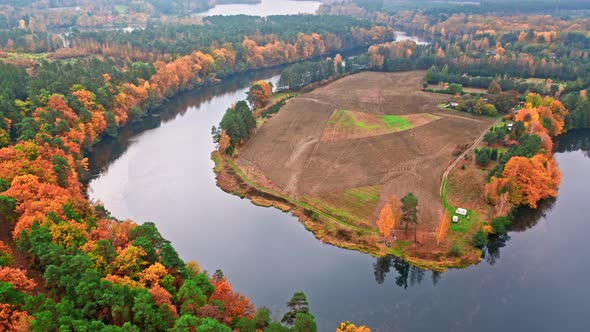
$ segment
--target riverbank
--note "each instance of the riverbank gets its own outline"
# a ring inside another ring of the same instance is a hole
[[[557,158],[564,174],[560,196],[526,215],[517,216],[507,236],[493,236],[481,262],[466,269],[450,270],[442,274],[422,271],[399,260],[376,259],[370,255],[329,245],[319,241],[292,216],[274,208],[261,208],[244,199],[226,193],[217,187],[210,154],[214,147],[209,133],[211,126],[218,124],[226,108],[241,98],[253,82],[263,79],[275,82],[277,78],[256,76],[238,86],[217,91],[216,97],[200,98],[201,92],[185,95],[177,102],[173,102],[162,116],[152,118],[161,125],[152,125],[149,130],[133,136],[130,143],[111,147],[117,157],[102,168],[101,176],[92,182],[93,198],[102,201],[115,217],[157,221],[161,234],[171,240],[183,259],[198,261],[202,268],[211,271],[222,269],[234,286],[260,306],[279,312],[283,308],[286,294],[296,289],[306,291],[320,330],[330,331],[346,316],[377,331],[427,331],[438,328],[456,328],[458,319],[461,323],[460,331],[478,329],[491,332],[509,325],[517,329],[545,331],[553,324],[576,324],[577,309],[582,308],[588,292],[580,292],[576,285],[584,285],[579,264],[585,254],[583,236],[587,228],[583,202],[586,177],[580,177],[589,161],[582,152],[570,152],[558,151]],[[558,318],[548,317],[523,321],[521,316],[552,309],[550,302],[556,299],[555,292],[569,296]],[[473,310],[479,305],[481,309],[468,318],[455,313]],[[506,301],[524,310],[516,312],[506,307]],[[547,259],[559,264],[553,268],[547,268]],[[537,292],[553,284],[553,292]],[[468,296],[457,298],[456,294],[466,289]],[[579,143],[573,143],[571,149],[580,149]],[[501,315],[506,318],[499,323],[495,318]],[[567,276],[567,282],[554,282]],[[425,309],[417,314],[416,307]],[[456,299],[449,305],[446,299]]]
[[[257,132],[246,144],[234,149],[234,157],[213,153],[218,185],[225,191],[250,199],[256,205],[273,206],[296,215],[309,231],[322,241],[340,247],[363,252],[378,257],[393,255],[403,258],[417,266],[440,271],[452,267],[464,267],[478,262],[482,252],[469,245],[471,239],[461,238],[461,252],[453,249],[457,239],[453,237],[445,241],[436,234],[442,206],[440,202],[440,182],[445,169],[440,167],[456,160],[450,158],[455,146],[466,141],[477,142],[495,120],[441,111],[437,106],[446,97],[420,91],[419,86],[424,72],[386,73],[365,72],[317,85],[315,89],[291,99],[271,120],[258,120]],[[402,197],[412,191],[420,198],[419,225],[408,228],[397,221],[395,239],[383,236],[375,223],[380,210],[394,197]],[[470,126],[473,130],[460,135],[454,134],[452,128]],[[397,105],[389,107],[385,116],[380,105]],[[347,91],[346,97],[339,98],[341,91]],[[328,169],[320,165],[331,165]],[[398,101],[392,104],[390,98]]]
[[[448,246],[441,246],[438,251],[425,251],[413,246],[409,241],[395,241],[391,247],[387,247],[376,229],[355,227],[336,218],[326,211],[321,210],[294,198],[258,184],[255,180],[249,178],[236,164],[232,158],[215,150],[210,157],[215,163],[216,182],[219,188],[226,192],[249,200],[255,205],[263,207],[272,207],[293,215],[301,222],[308,231],[312,232],[317,239],[325,243],[341,248],[358,251],[376,257],[397,256],[419,268],[436,271],[443,271],[449,268],[463,268],[479,262],[481,257],[481,251],[475,249],[464,254],[460,257],[454,257],[444,254]]]

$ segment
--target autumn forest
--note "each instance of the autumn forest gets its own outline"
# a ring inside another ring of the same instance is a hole
[[[240,101],[236,100],[212,131],[217,150],[213,155],[218,181],[228,180],[221,188],[243,198],[255,192],[261,204],[293,212],[321,241],[388,259],[397,255],[419,268],[438,272],[479,262],[493,240],[506,235],[518,208],[537,208],[558,195],[562,175],[554,154],[560,137],[572,130],[590,127],[590,33],[590,7],[580,1],[564,0],[557,9],[551,1],[481,1],[481,7],[466,1],[324,0],[315,15],[302,14],[283,16],[202,16],[197,13],[225,4],[257,4],[261,1],[0,0],[0,331],[281,331],[318,332],[314,309],[304,292],[284,291],[284,307],[278,311],[260,307],[234,287],[222,270],[207,271],[194,261],[183,262],[174,242],[162,237],[157,224],[167,220],[118,220],[99,202],[90,202],[87,191],[91,175],[89,159],[98,143],[119,138],[122,129],[141,123],[179,94],[206,89],[237,76],[270,68],[281,68],[276,84],[257,79]],[[472,134],[470,144],[453,144],[453,161],[442,180],[439,208],[432,226],[421,220],[430,204],[419,191],[386,196],[369,186],[337,196],[360,200],[368,212],[345,211],[335,215],[310,193],[292,191],[260,186],[239,168],[266,125],[280,122],[282,113],[303,100],[327,103],[308,95],[361,75],[403,73],[410,71],[422,74],[416,94],[437,100],[431,113],[391,115],[378,119],[343,109],[331,110],[326,122],[349,135],[362,135],[367,128],[395,134],[441,120],[435,112],[453,112],[448,118],[466,117],[486,130]],[[371,332],[361,317],[339,317],[336,332]],[[470,208],[465,217],[479,220],[456,225],[451,219],[460,205]],[[382,269],[388,272],[390,265],[410,273],[410,265],[397,259]],[[425,41],[400,40],[400,30]],[[459,194],[471,187],[478,197]]]

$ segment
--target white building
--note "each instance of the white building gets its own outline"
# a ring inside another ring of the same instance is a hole
[[[464,216],[467,216],[467,210],[462,208],[458,208],[455,212],[456,214]]]

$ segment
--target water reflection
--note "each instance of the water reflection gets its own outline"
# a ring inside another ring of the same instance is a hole
[[[426,271],[410,264],[399,257],[391,256],[385,256],[387,257],[378,258],[376,262],[373,264],[375,281],[379,284],[384,284],[387,275],[391,270],[392,267],[398,274],[395,278],[395,284],[399,287],[405,289],[409,286],[412,287],[416,285],[420,285],[424,279]],[[436,285],[440,279],[442,273],[431,271],[433,285]]]
[[[570,131],[565,135],[561,136],[558,141],[556,152],[560,153],[567,152],[580,151],[578,150],[584,151],[587,157],[589,157],[590,145],[590,129],[579,129]]]
[[[390,272],[392,268],[397,272],[395,279],[395,284],[399,287],[405,289],[421,284],[427,271],[414,266],[408,263],[402,259],[394,256],[386,256],[388,257],[378,258],[373,265],[375,281],[380,285],[385,283],[385,279]],[[556,198],[552,198],[541,201],[536,209],[526,208],[521,208],[516,212],[512,223],[508,228],[508,232],[523,232],[536,226],[540,220],[544,219],[552,209],[556,202]],[[506,247],[511,238],[510,234],[493,234],[489,236],[489,243],[483,250],[482,255],[482,259],[490,265],[495,265],[501,256],[500,253],[502,248]],[[434,271],[429,271],[431,274],[433,287],[437,285],[441,278],[443,273]],[[569,147],[575,150],[580,149],[570,145]],[[572,140],[571,143],[579,143],[579,141]],[[590,145],[590,138],[588,142]]]
[[[169,100],[163,105],[154,110],[150,111],[149,115],[140,121],[134,122],[119,130],[119,137],[105,139],[94,147],[92,152],[89,156],[90,166],[90,171],[92,176],[96,176],[105,170],[107,165],[121,156],[133,142],[135,137],[139,134],[146,131],[158,128],[163,124],[167,123],[185,115],[188,110],[203,104],[208,103],[214,98],[222,94],[235,92],[243,88],[251,82],[256,80],[278,75],[284,67],[278,67],[269,69],[246,73],[225,79],[218,84],[199,89],[186,91]]]
[[[230,276],[232,284],[260,306],[266,306],[279,315],[288,296],[299,289],[307,293],[320,331],[333,331],[339,322],[347,320],[370,326],[373,331],[544,331],[583,331],[588,322],[585,312],[590,294],[585,277],[589,272],[586,264],[588,248],[586,238],[590,232],[588,195],[590,160],[579,151],[555,155],[563,172],[563,181],[557,201],[545,201],[537,211],[521,210],[507,235],[492,237],[485,254],[484,263],[461,270],[449,270],[443,274],[418,269],[395,257],[377,259],[361,253],[344,250],[321,243],[290,216],[275,209],[262,209],[216,188],[209,152],[212,148],[210,127],[218,123],[227,107],[244,96],[246,85],[230,94],[216,86],[210,88],[221,90],[218,98],[211,98],[216,92],[208,88],[192,92],[172,101],[155,117],[142,124],[132,124],[115,143],[93,155],[95,170],[120,155],[101,176],[90,184],[89,196],[103,201],[116,218],[132,218],[139,221],[156,220],[163,236],[171,240],[184,260],[197,260],[205,270],[214,271],[219,268]],[[589,148],[590,137],[571,133],[580,139],[562,138],[561,151],[576,151]]]

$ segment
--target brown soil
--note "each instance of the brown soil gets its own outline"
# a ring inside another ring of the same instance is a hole
[[[427,93],[419,90],[424,72],[415,71],[400,73],[384,73],[366,72],[344,78],[328,85],[290,100],[279,112],[264,125],[240,152],[236,162],[250,177],[257,179],[264,178],[265,185],[283,194],[299,199],[304,196],[316,197],[353,188],[381,186],[380,199],[368,224],[374,224],[379,208],[394,195],[402,197],[411,191],[420,200],[419,211],[420,232],[427,234],[435,229],[442,207],[439,191],[442,174],[453,159],[453,152],[458,145],[472,143],[493,123],[492,119],[471,116],[462,113],[438,110],[437,105],[447,100],[449,96]],[[334,110],[343,109],[371,114],[413,115],[423,113],[435,115],[441,118],[406,131],[368,137],[322,142],[321,138]]]

